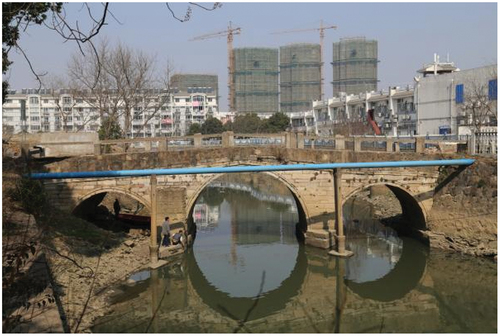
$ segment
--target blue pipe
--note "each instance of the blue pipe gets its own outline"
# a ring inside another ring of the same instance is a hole
[[[313,164],[277,165],[261,166],[242,166],[220,167],[182,168],[160,169],[131,170],[109,171],[73,172],[51,173],[33,173],[29,176],[34,179],[54,179],[77,178],[125,177],[136,176],[163,175],[205,174],[224,173],[258,172],[273,171],[315,170],[343,168],[344,169],[369,168],[409,167],[438,166],[447,166],[451,165],[468,166],[474,163],[475,159],[456,159],[452,160],[409,161],[370,162],[335,163]]]

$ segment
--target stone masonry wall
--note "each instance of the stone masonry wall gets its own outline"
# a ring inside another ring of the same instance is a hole
[[[343,199],[371,185],[383,184],[396,186],[405,191],[417,201],[427,221],[428,230],[424,233],[430,238],[432,246],[482,255],[496,254],[497,215],[496,204],[496,160],[477,158],[478,162],[457,175],[452,175],[454,168],[439,169],[435,167],[349,170],[344,170],[342,180]],[[300,149],[234,147],[233,148],[121,154],[76,157],[43,166],[42,171],[54,172],[188,167],[309,163],[449,159],[459,157],[454,154],[380,153]],[[276,172],[271,174],[280,179],[297,197],[309,221],[310,235],[315,235],[315,230],[323,231],[319,245],[325,245],[333,232],[334,205],[332,172],[328,171],[296,171],[292,172]],[[47,190],[54,195],[53,203],[70,211],[85,195],[102,191],[123,191],[150,207],[149,178],[121,178],[96,180],[66,180],[60,183],[47,183]],[[216,176],[212,175],[186,175],[182,176],[158,176],[159,203],[157,223],[166,215],[173,217],[173,221],[185,221],[190,209],[201,191]],[[326,237],[323,232],[330,232]]]

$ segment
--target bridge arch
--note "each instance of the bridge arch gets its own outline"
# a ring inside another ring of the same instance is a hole
[[[309,218],[309,213],[307,208],[306,203],[301,196],[296,187],[285,178],[277,174],[270,172],[260,172],[270,176],[278,180],[286,186],[292,195],[296,202],[297,207],[298,211],[299,221],[302,223],[307,223],[307,219]],[[192,213],[196,202],[200,195],[203,191],[209,184],[222,176],[223,175],[213,175],[202,182],[197,188],[188,201],[185,214],[187,229],[189,232],[189,229],[192,224]]]
[[[403,229],[408,229],[427,230],[427,214],[423,205],[418,200],[418,198],[404,187],[393,183],[381,182],[376,183],[371,183],[356,188],[348,193],[342,200],[342,206],[348,200],[356,194],[373,186],[386,186],[395,196],[398,200],[401,206],[403,217],[410,222],[412,228],[400,228]]]
[[[100,188],[93,190],[84,196],[78,197],[75,203],[71,209],[71,213],[73,213],[85,200],[89,199],[94,196],[99,194],[111,192],[120,194],[128,196],[143,204],[151,213],[151,206],[150,201],[139,195],[135,193],[121,188],[113,187],[106,187],[104,188]]]

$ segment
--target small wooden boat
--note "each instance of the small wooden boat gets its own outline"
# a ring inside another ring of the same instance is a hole
[[[150,224],[151,218],[150,216],[145,216],[130,214],[124,214],[120,213],[119,215],[118,213],[118,219],[125,221],[129,221],[138,222],[146,224]]]

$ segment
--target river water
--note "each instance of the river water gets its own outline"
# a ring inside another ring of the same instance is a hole
[[[297,206],[288,189],[265,174],[239,174],[225,176],[211,185],[201,194],[193,211],[193,218],[197,226],[197,236],[193,247],[161,269],[144,271],[133,275],[134,284],[123,284],[117,288],[111,304],[114,312],[96,321],[93,332],[153,332],[157,333],[210,332],[298,332],[303,333],[326,332],[360,333],[397,332],[497,332],[497,265],[487,260],[467,257],[432,250],[412,239],[401,237],[372,218],[373,209],[368,204],[356,199],[348,202],[344,208],[347,248],[355,252],[353,258],[341,259],[330,256],[324,251],[298,244],[295,234],[295,226],[298,221]]]

